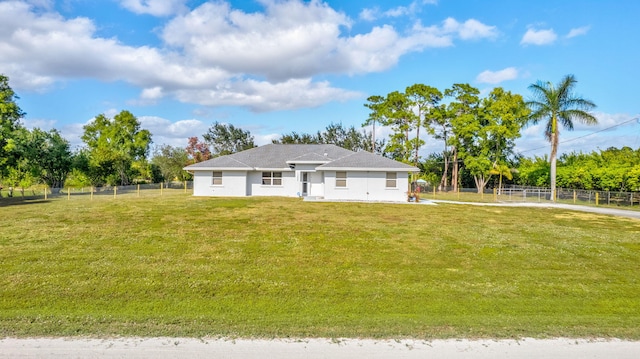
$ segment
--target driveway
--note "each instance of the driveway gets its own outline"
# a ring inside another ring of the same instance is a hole
[[[470,202],[466,202],[442,200],[426,200],[423,202],[458,204],[466,205],[487,206],[514,207],[526,207],[549,208],[554,208],[594,213],[631,218],[640,219],[640,211],[627,210],[605,207],[596,207],[588,206],[553,203],[520,202],[496,202],[492,203]]]

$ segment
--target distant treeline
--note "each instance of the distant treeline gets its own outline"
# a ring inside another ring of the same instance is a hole
[[[507,184],[546,187],[550,186],[550,160],[546,157],[521,158],[514,151],[514,140],[520,136],[520,130],[528,121],[530,112],[521,96],[496,88],[484,98],[479,97],[479,90],[465,84],[456,84],[443,92],[428,86],[417,84],[407,88],[404,93],[394,91],[385,96],[370,96],[365,106],[372,111],[363,126],[373,126],[371,133],[362,128],[345,127],[340,123],[331,123],[324,130],[313,133],[284,133],[273,143],[322,143],[333,144],[355,151],[371,151],[393,159],[418,166],[421,170],[420,177],[443,190],[455,190],[458,186],[479,189]],[[191,175],[183,170],[186,165],[245,150],[257,146],[250,132],[229,124],[215,122],[201,137],[190,137],[184,148],[161,144],[151,149],[152,133],[144,128],[131,112],[124,110],[110,119],[101,113],[83,128],[83,147],[72,151],[69,142],[56,130],[27,129],[20,123],[25,114],[16,103],[17,96],[10,87],[6,76],[0,75],[0,186],[22,188],[45,183],[49,187],[120,185],[190,179]],[[560,155],[557,164],[557,185],[564,188],[621,191],[640,191],[640,151],[625,147],[595,151],[590,153],[573,153]],[[419,150],[426,142],[424,136],[444,143],[443,151],[422,157]],[[387,139],[375,139],[375,124],[388,127],[392,132]],[[445,97],[450,98],[447,104],[439,103]]]

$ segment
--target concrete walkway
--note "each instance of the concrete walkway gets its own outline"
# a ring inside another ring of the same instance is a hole
[[[457,204],[465,205],[484,206],[516,207],[518,207],[554,208],[586,212],[623,217],[640,219],[640,211],[627,210],[605,207],[596,207],[588,206],[553,203],[520,202],[496,202],[492,203],[470,202],[466,202],[442,200],[423,200],[423,202]]]

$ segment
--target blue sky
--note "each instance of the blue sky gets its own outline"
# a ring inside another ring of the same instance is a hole
[[[560,152],[596,150],[623,146],[640,147],[639,95],[640,72],[638,47],[640,1],[554,1],[480,0],[336,1],[265,0],[219,1],[181,0],[27,0],[19,1],[0,1],[0,72],[10,77],[10,84],[20,97],[18,104],[27,114],[24,120],[26,127],[57,128],[75,146],[81,145],[82,127],[98,114],[113,115],[122,110],[130,110],[153,135],[154,145],[185,146],[187,137],[203,135],[214,121],[229,123],[251,131],[260,145],[285,132],[317,132],[333,122],[359,127],[369,115],[364,105],[368,96],[404,90],[408,86],[420,82],[443,90],[455,83],[468,83],[486,93],[499,86],[529,98],[528,86],[538,80],[557,82],[566,74],[574,74],[578,81],[576,92],[596,103],[599,125],[561,132]],[[548,153],[541,125],[526,127],[516,149],[529,156]],[[442,144],[427,137],[423,153],[441,151]],[[389,131],[381,127],[377,136],[385,136]]]

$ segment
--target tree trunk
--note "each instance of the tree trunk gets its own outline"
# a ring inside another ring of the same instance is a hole
[[[416,168],[418,166],[419,156],[419,147],[420,135],[419,137],[420,131],[420,123],[419,123],[416,130],[416,138],[415,157],[415,164]]]
[[[446,151],[443,152],[444,168],[443,175],[440,183],[439,190],[442,191],[442,190],[447,191],[448,183],[448,159]]]
[[[444,143],[445,144],[443,154],[443,158],[444,166],[443,175],[441,179],[439,191],[443,189],[447,192],[448,182],[448,168],[449,162],[448,164],[447,147],[447,138],[446,131],[447,130],[443,131]]]
[[[474,179],[477,189],[477,193],[479,194],[483,193],[484,188],[486,184],[486,179],[484,176],[480,175],[474,175]]]
[[[556,192],[556,167],[557,145],[557,133],[552,135],[552,147],[550,157],[550,178],[551,196],[551,200],[555,203],[557,195]]]
[[[459,168],[458,163],[458,159],[457,148],[452,146],[453,158],[452,183],[453,188],[454,192],[458,192],[458,172]]]
[[[372,153],[376,153],[375,130],[375,119],[373,122],[372,139]]]
[[[551,196],[551,200],[556,203],[556,196],[557,198],[556,189],[556,161],[558,145],[558,137],[559,135],[557,127],[557,120],[554,115],[552,119],[551,145],[550,162],[550,178]]]

